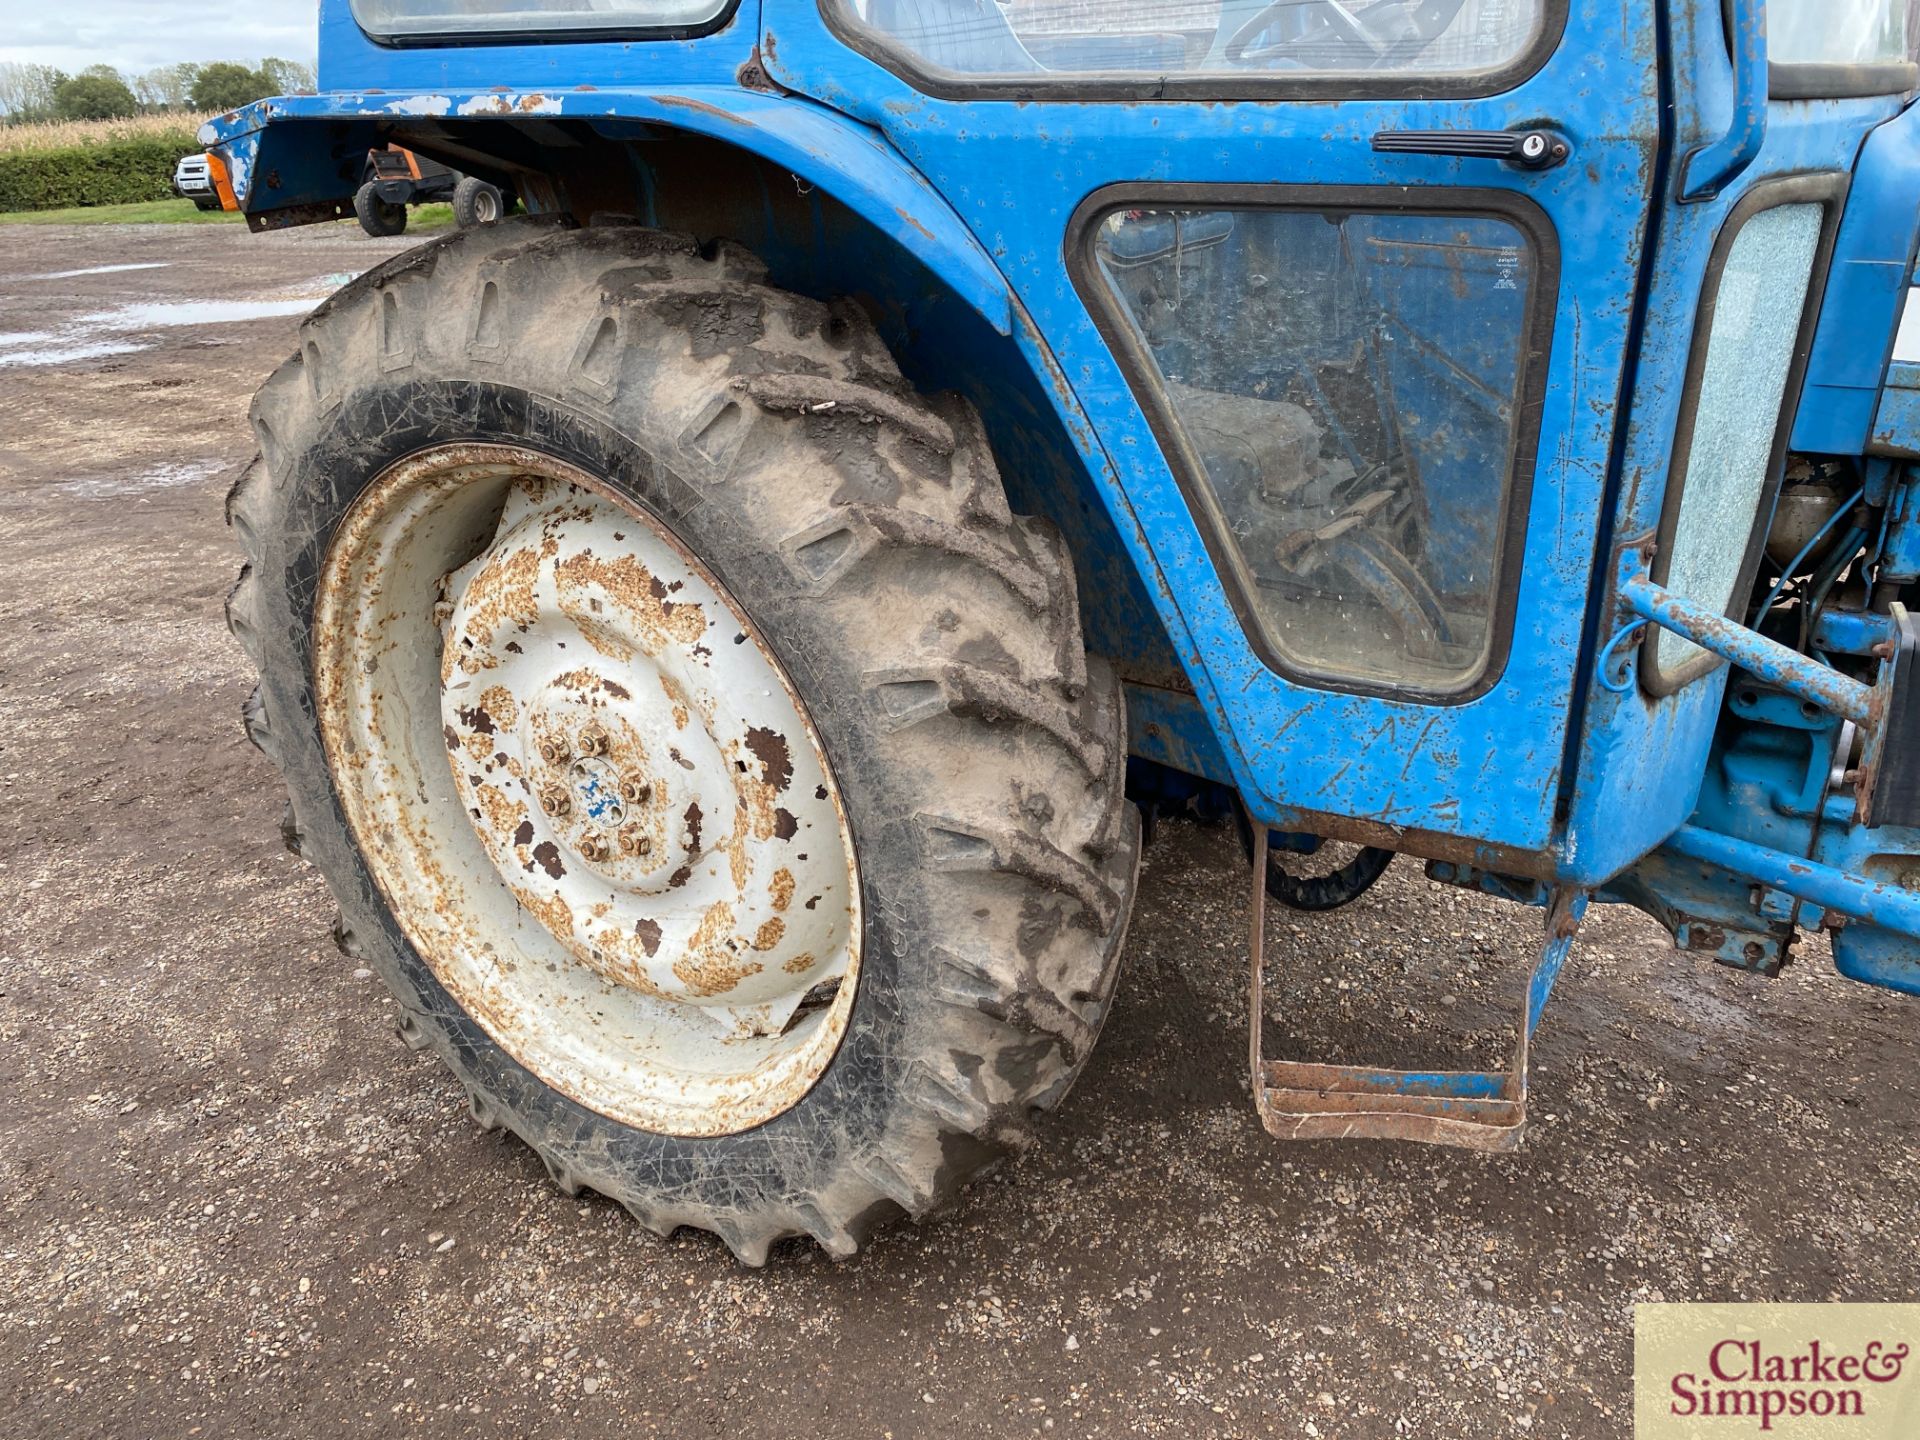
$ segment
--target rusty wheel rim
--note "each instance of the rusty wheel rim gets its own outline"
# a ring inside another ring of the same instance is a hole
[[[320,731],[335,789],[365,861],[402,931],[445,989],[496,1042],[542,1081],[596,1112],[648,1131],[700,1137],[736,1133],[782,1114],[819,1080],[845,1032],[857,982],[861,928],[853,841],[820,738],[776,656],[723,586],[669,529],[593,477],[552,457],[507,445],[452,445],[418,454],[386,470],[353,505],[328,549],[316,603],[314,681]]]

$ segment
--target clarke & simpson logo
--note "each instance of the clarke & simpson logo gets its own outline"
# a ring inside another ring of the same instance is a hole
[[[1635,1404],[1637,1440],[1691,1440],[1776,1435],[1799,1440],[1920,1436],[1920,1366],[1912,1354],[1920,1335],[1920,1305],[1646,1305],[1636,1307]]]

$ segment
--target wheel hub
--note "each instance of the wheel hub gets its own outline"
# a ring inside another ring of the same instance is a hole
[[[792,735],[751,724],[739,701],[772,698],[764,656],[755,648],[707,643],[721,621],[688,585],[699,578],[683,564],[632,553],[632,517],[570,487],[522,481],[513,488],[492,547],[449,579],[457,592],[443,648],[442,718],[454,756],[452,770],[477,836],[505,884],[578,960],[617,985],[693,1006],[730,1033],[767,1034],[781,1030],[811,985],[834,975],[815,972],[824,935],[815,910],[792,913],[805,844],[791,845],[802,830],[837,822],[823,795],[792,796]],[[782,757],[773,774],[755,744]],[[754,834],[756,812],[771,818],[764,834]]]
[[[844,1029],[858,963],[858,901],[851,842],[820,744],[776,660],[716,580],[657,522],[610,500],[581,473],[529,452],[475,446],[404,462],[356,505],[330,556],[317,619],[322,732],[357,837],[400,923],[445,986],[525,1065],[600,1110],[675,1133],[723,1133],[777,1114],[819,1076]],[[436,686],[438,704],[423,710],[411,692]]]

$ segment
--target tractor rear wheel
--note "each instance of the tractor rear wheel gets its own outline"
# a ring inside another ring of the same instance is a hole
[[[520,1135],[563,1188],[609,1194],[655,1232],[704,1228],[756,1265],[781,1236],[809,1235],[838,1258],[890,1215],[922,1215],[1023,1140],[1031,1113],[1057,1105],[1083,1066],[1107,1012],[1137,870],[1138,820],[1123,796],[1122,710],[1112,673],[1083,654],[1070,556],[1054,530],[1010,514],[978,417],[963,400],[914,393],[861,311],[775,290],[750,254],[638,229],[571,230],[512,220],[438,239],[367,273],[318,310],[253,407],[261,453],[228,502],[248,560],[228,606],[231,625],[260,672],[245,724],[288,782],[288,841],[325,875],[339,903],[338,942],[392,987],[406,1038],[447,1061],[481,1123]]]
[[[356,192],[354,199],[354,211],[361,227],[366,234],[378,238],[398,236],[406,230],[409,216],[405,204],[387,201],[379,195],[376,183],[369,181]]]

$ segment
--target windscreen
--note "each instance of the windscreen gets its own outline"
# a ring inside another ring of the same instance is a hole
[[[353,14],[363,29],[380,38],[399,39],[567,31],[635,31],[696,28],[713,20],[726,10],[731,0],[351,0]]]
[[[1462,75],[1501,71],[1527,52],[1542,24],[1544,0],[833,0],[860,26],[938,70],[976,76],[1088,75],[1096,74],[1289,76],[1385,74]]]

